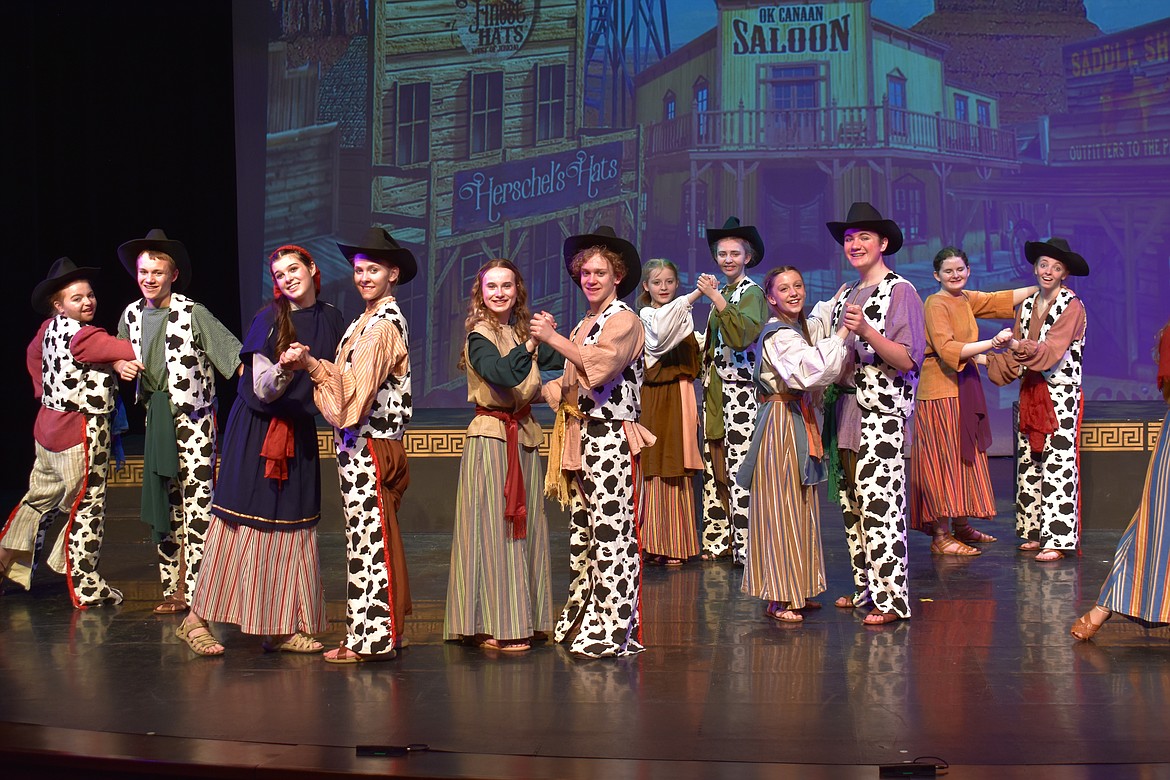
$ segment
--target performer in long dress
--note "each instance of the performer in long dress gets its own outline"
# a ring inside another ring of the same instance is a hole
[[[1170,412],[1162,422],[1162,431],[1148,468],[1140,504],[1118,543],[1111,571],[1094,606],[1074,623],[1070,633],[1078,640],[1089,641],[1114,613],[1149,624],[1170,624],[1170,525],[1167,521],[1170,517]],[[1170,404],[1170,322],[1159,331],[1157,338],[1158,371],[1157,383],[1165,401]]]
[[[333,425],[347,541],[347,633],[340,646],[323,654],[325,662],[340,664],[391,660],[403,645],[405,616],[411,612],[410,590],[398,519],[402,496],[409,483],[409,470],[402,438],[413,411],[407,322],[393,295],[394,287],[414,279],[418,268],[414,256],[382,228],[373,227],[355,244],[338,243],[338,248],[353,265],[355,287],[367,306],[344,333],[333,361],[315,358],[306,345],[294,343],[280,362],[291,367],[307,369],[314,384],[314,400],[323,417]]]
[[[658,440],[642,452],[643,490],[642,521],[644,550],[647,560],[677,567],[699,553],[695,509],[693,476],[702,470],[702,460],[698,445],[699,429],[694,383],[701,369],[701,352],[696,338],[692,306],[703,293],[698,288],[684,295],[678,295],[679,280],[677,268],[670,260],[658,258],[646,261],[643,271],[642,290],[637,301],[640,317],[645,328],[645,352],[646,370],[642,388],[640,421]],[[710,288],[717,286],[714,277],[707,275]]]
[[[1078,445],[1082,402],[1082,358],[1086,329],[1086,313],[1082,301],[1063,282],[1069,275],[1088,276],[1088,262],[1059,237],[1044,242],[1026,242],[1024,255],[1033,264],[1040,290],[1021,304],[1013,330],[1013,339],[1008,352],[988,356],[988,377],[1000,386],[1022,378],[1016,439],[1017,476],[1016,489],[1016,531],[1024,540],[1021,551],[1037,551],[1036,561],[1057,561],[1079,544],[1080,521]]]
[[[531,413],[531,403],[541,395],[541,370],[560,370],[565,360],[547,345],[539,343],[529,334],[528,294],[522,277],[511,260],[493,259],[481,267],[474,280],[465,324],[467,336],[459,367],[467,373],[468,401],[475,405],[476,415],[467,430],[459,474],[446,606],[444,638],[470,640],[483,647],[509,652],[529,651],[533,636],[553,631],[547,518],[544,509],[544,475],[538,451],[544,432]]]
[[[7,578],[28,591],[48,528],[61,514],[67,518],[47,559],[51,569],[65,575],[70,598],[75,608],[122,603],[122,593],[109,585],[97,570],[104,533],[106,488],[111,446],[111,418],[115,409],[118,376],[132,380],[142,368],[128,340],[118,339],[93,324],[98,301],[89,281],[99,269],[78,266],[66,256],[53,263],[46,278],[33,289],[32,307],[46,318],[26,350],[26,366],[40,405],[34,426],[35,459],[27,491],[0,530],[0,584]]]
[[[602,226],[594,233],[569,237],[563,246],[567,272],[583,290],[589,310],[567,339],[556,332],[554,319],[545,311],[534,316],[529,327],[533,338],[551,346],[566,359],[563,378],[545,385],[546,398],[558,413],[550,455],[548,486],[563,505],[571,503],[570,548],[572,575],[568,599],[555,628],[556,642],[568,643],[570,652],[581,657],[623,656],[641,652],[641,548],[637,518],[640,451],[654,443],[653,435],[638,424],[643,366],[644,327],[635,312],[619,299],[636,289],[641,273],[639,255],[632,244],[617,237],[610,226]]]
[[[809,598],[825,591],[826,580],[821,539],[817,485],[825,480],[821,440],[815,412],[821,389],[835,381],[845,363],[847,328],[832,329],[828,316],[832,308],[820,305],[811,318],[804,315],[805,288],[802,274],[795,267],[785,266],[769,271],[762,286],[773,316],[764,327],[760,338],[761,357],[754,376],[761,400],[751,447],[738,476],[742,486],[750,488],[748,552],[741,591],[768,602],[765,614],[783,623],[803,622],[802,609],[821,607]]]
[[[826,223],[831,235],[842,245],[845,259],[859,274],[858,280],[841,292],[833,307],[832,322],[851,331],[846,344],[849,356],[836,387],[837,401],[826,395],[826,427],[830,429],[829,453],[840,453],[840,495],[855,585],[853,594],[836,599],[836,607],[851,608],[874,605],[863,621],[868,625],[879,625],[910,617],[906,544],[905,425],[914,408],[914,397],[925,348],[922,301],[911,283],[888,268],[884,258],[899,251],[903,242],[902,232],[894,221],[885,219],[869,203],[852,203],[845,221]],[[829,468],[837,468],[835,457]]]
[[[749,446],[757,407],[752,377],[758,358],[758,338],[767,317],[767,307],[761,287],[747,275],[747,269],[758,265],[764,257],[765,245],[755,226],[741,226],[738,217],[730,217],[721,229],[707,230],[708,247],[726,282],[721,288],[711,281],[712,277],[700,278],[699,287],[712,303],[704,344],[703,371],[704,403],[704,462],[702,554],[705,561],[729,556],[737,563],[744,563],[750,495],[735,479]]]
[[[945,247],[934,257],[934,276],[942,288],[925,301],[926,352],[915,405],[915,430],[910,459],[910,527],[932,535],[931,551],[936,554],[966,556],[978,555],[981,551],[972,544],[995,542],[996,538],[969,525],[969,518],[992,519],[996,513],[986,451],[991,443],[991,431],[978,365],[985,361],[985,353],[1011,343],[1011,328],[1005,328],[989,339],[979,339],[975,318],[1004,319],[1014,318],[1014,307],[1038,290],[1035,286],[989,293],[965,289],[971,271],[966,253],[955,247]]]
[[[307,374],[290,370],[278,360],[293,343],[300,342],[325,355],[334,352],[345,324],[337,308],[318,300],[320,273],[307,249],[285,244],[267,258],[274,285],[274,301],[255,315],[240,351],[244,369],[224,433],[219,478],[213,498],[212,519],[205,542],[203,562],[189,612],[177,632],[199,656],[220,655],[225,649],[208,627],[207,620],[236,624],[244,634],[263,636],[265,650],[316,654],[325,648],[311,635],[327,630],[316,526],[320,518],[320,468],[312,383]]]

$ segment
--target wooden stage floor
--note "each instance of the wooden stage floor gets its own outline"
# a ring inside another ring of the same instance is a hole
[[[1017,552],[1010,527],[1010,460],[994,459],[1000,518],[986,527],[1001,537],[976,559],[930,556],[926,536],[910,537],[913,620],[865,628],[860,611],[835,610],[830,601],[851,588],[839,510],[824,507],[823,530],[830,586],[822,608],[794,627],[765,618],[762,603],[738,593],[742,571],[734,565],[693,563],[677,570],[648,566],[643,587],[646,652],[632,659],[579,662],[552,644],[509,658],[441,640],[450,538],[445,533],[411,533],[409,518],[402,518],[416,612],[406,623],[410,645],[395,662],[338,667],[312,657],[261,653],[258,641],[221,626],[228,653],[220,659],[196,658],[173,633],[179,619],[150,613],[158,593],[152,548],[134,517],[111,517],[101,570],[130,597],[122,607],[71,610],[60,578],[42,568],[31,594],[9,588],[0,601],[0,777],[317,777],[384,776],[440,778],[873,778],[879,766],[933,755],[956,778],[1170,778],[1166,712],[1170,691],[1170,633],[1115,618],[1092,643],[1075,643],[1067,632],[1075,616],[1091,604],[1108,569],[1118,531],[1089,531],[1082,556],[1042,565]],[[334,643],[343,635],[343,541],[339,528],[327,525],[320,538]],[[553,529],[554,596],[567,588],[567,538],[562,529]],[[355,745],[428,746],[404,757],[358,757]]]

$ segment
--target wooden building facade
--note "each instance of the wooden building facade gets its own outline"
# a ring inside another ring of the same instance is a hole
[[[646,133],[647,222],[659,227],[646,235],[645,252],[681,259],[692,274],[706,263],[702,231],[733,213],[758,226],[769,245],[769,263],[790,263],[812,271],[813,290],[834,288],[842,274],[843,259],[823,224],[842,217],[853,200],[868,200],[902,225],[907,246],[897,257],[898,265],[927,261],[945,243],[983,244],[984,212],[962,210],[949,194],[956,182],[987,179],[1018,167],[1015,133],[1000,128],[995,96],[950,82],[943,66],[944,47],[924,37],[871,17],[869,0],[845,0],[824,3],[717,0],[717,26],[641,73],[636,80],[637,116]]]
[[[584,305],[560,258],[565,237],[607,224],[638,242],[639,130],[593,130],[581,127],[585,0],[384,0],[372,5],[373,72],[371,218],[412,249],[420,263],[420,276],[397,292],[411,325],[416,392],[430,403],[462,403],[463,374],[455,368],[463,343],[467,301],[477,269],[490,258],[507,257],[519,266],[527,283],[530,309],[551,311],[562,326],[575,322]]]

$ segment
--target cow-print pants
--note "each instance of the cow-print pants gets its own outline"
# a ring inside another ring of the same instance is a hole
[[[360,655],[382,655],[392,652],[402,635],[404,617],[410,610],[410,599],[397,516],[403,494],[409,483],[409,470],[402,442],[398,440],[374,440],[359,436],[348,430],[335,431],[339,476],[344,510],[347,547],[347,634],[343,646]]]
[[[722,411],[724,422],[724,438],[720,440],[705,440],[703,451],[704,471],[702,553],[708,559],[724,556],[730,552],[737,563],[745,563],[750,499],[750,491],[737,484],[736,475],[750,447],[758,405],[753,384],[749,382],[722,382]],[[718,467],[721,454],[723,467]]]
[[[1073,385],[1048,385],[1057,420],[1057,430],[1046,438],[1042,452],[1031,453],[1026,435],[1016,432],[1017,486],[1016,492],[1017,534],[1024,539],[1039,542],[1042,549],[1073,550],[1079,543],[1079,460],[1077,447],[1079,435],[1081,406],[1081,387]]]
[[[106,484],[110,445],[109,415],[86,415],[85,441],[60,452],[53,452],[36,444],[36,458],[29,482],[29,489],[0,533],[0,545],[18,553],[7,576],[27,590],[30,586],[34,569],[48,529],[60,514],[68,517],[47,560],[53,570],[66,575],[72,604],[79,609],[104,603],[121,603],[123,594],[108,585],[97,571],[104,530]]]
[[[846,450],[841,451],[844,474],[841,496],[848,548],[852,566],[855,588],[852,600],[857,607],[871,601],[877,610],[896,614],[902,618],[910,618],[907,567],[906,520],[906,468],[904,456],[904,437],[905,421],[897,415],[884,414],[861,408],[861,442],[856,456]]]
[[[216,447],[216,416],[211,406],[189,416],[180,412],[174,419],[178,453],[178,474],[170,483],[170,531],[158,544],[160,575],[164,596],[178,595],[187,601],[194,593],[197,574],[202,558],[204,541],[211,518],[211,508],[215,479]]]
[[[572,573],[568,599],[555,629],[555,641],[570,641],[569,652],[588,657],[623,656],[641,652],[641,547],[638,533],[636,486],[640,484],[637,459],[631,452],[621,421],[602,421],[587,419],[582,422],[582,468],[571,481],[570,562]]]

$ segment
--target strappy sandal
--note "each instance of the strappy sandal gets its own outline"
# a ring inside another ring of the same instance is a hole
[[[870,603],[869,599],[859,599],[857,593],[849,596],[843,596],[836,599],[834,603],[835,607],[843,609],[851,609],[860,608]]]
[[[930,549],[933,554],[941,555],[962,556],[974,556],[982,554],[980,550],[964,543],[956,538],[950,533],[945,533],[934,536]]]
[[[351,664],[388,661],[394,659],[397,654],[393,649],[386,653],[375,655],[361,655],[351,650],[342,643],[336,648],[325,653],[321,656],[325,662],[333,664]]]
[[[175,635],[186,643],[192,651],[198,655],[206,657],[223,655],[225,651],[222,644],[212,633],[207,621],[199,620],[189,624],[186,620],[176,628]],[[217,651],[210,649],[217,646],[221,649]]]
[[[973,527],[968,523],[952,524],[952,536],[959,541],[967,544],[978,543],[991,543],[997,541],[997,537],[988,534]]]
[[[1076,620],[1070,630],[1070,634],[1079,641],[1089,641],[1112,616],[1113,612],[1097,605],[1094,605],[1090,611]],[[1100,624],[1094,624],[1090,617],[1094,609],[1107,612],[1107,614]]]
[[[269,640],[262,643],[262,647],[265,653],[278,652],[283,652],[301,654],[316,654],[324,651],[324,645],[313,637],[303,632],[298,631],[279,643]]]
[[[1035,560],[1041,562],[1053,562],[1061,560],[1065,557],[1064,553],[1060,550],[1047,548],[1042,550],[1035,556]]]
[[[863,621],[863,625],[874,626],[879,626],[894,622],[903,618],[895,613],[891,612],[884,612],[876,609],[867,614]]]
[[[1018,550],[1024,552],[1035,552],[1041,548],[1040,542],[1036,541],[1028,540],[1018,546]]]
[[[152,611],[156,614],[177,614],[185,612],[190,608],[186,602],[184,596],[177,592],[165,597]]]
[[[793,610],[781,607],[779,602],[771,602],[765,611],[766,615],[777,621],[784,623],[798,623],[803,622],[804,617]]]

